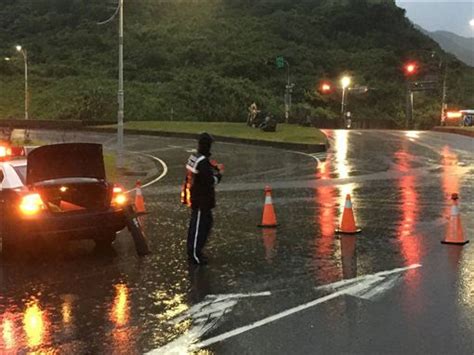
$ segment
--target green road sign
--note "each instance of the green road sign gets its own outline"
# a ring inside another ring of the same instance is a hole
[[[284,68],[285,64],[285,61],[283,56],[279,56],[277,57],[276,58],[276,65],[278,69],[280,69]]]

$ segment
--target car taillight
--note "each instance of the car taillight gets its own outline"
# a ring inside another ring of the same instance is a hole
[[[116,185],[113,187],[112,204],[112,205],[117,206],[123,206],[127,203],[128,199],[126,194],[124,190],[121,186]]]
[[[19,207],[21,212],[25,215],[29,216],[34,215],[38,213],[45,208],[45,206],[39,194],[35,193],[31,194],[29,194],[22,197]]]

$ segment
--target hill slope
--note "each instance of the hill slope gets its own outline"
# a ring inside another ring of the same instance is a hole
[[[427,74],[439,74],[438,61],[431,58],[431,51],[440,49],[435,43],[415,29],[405,17],[404,11],[387,0],[348,0],[344,2],[329,0],[217,0],[162,2],[151,0],[127,0],[125,11],[125,47],[126,119],[245,120],[247,106],[254,100],[263,108],[282,114],[286,70],[279,70],[274,66],[275,56],[283,55],[291,66],[291,79],[295,84],[293,101],[295,112],[309,112],[319,116],[336,117],[339,110],[340,93],[323,96],[315,90],[322,79],[333,79],[336,83],[342,73],[352,74],[354,83],[371,87],[369,94],[350,97],[349,108],[357,117],[404,119],[405,85],[401,68],[407,59],[415,58],[424,63],[420,76]],[[0,10],[0,52],[1,56],[14,55],[13,46],[18,42],[29,50],[31,82],[31,111],[33,117],[50,118],[114,119],[116,108],[117,43],[116,21],[100,27],[96,23],[110,16],[114,10],[100,0],[3,0],[4,5]],[[17,62],[0,62],[0,117],[22,117],[22,59],[16,56]],[[448,56],[451,103],[467,106],[474,96],[472,85],[473,73],[453,57]],[[417,94],[418,120],[435,119],[439,114],[439,92],[428,94]]]
[[[445,31],[434,31],[436,32],[422,31],[425,33],[439,44],[443,50],[452,54],[456,56],[460,60],[474,68],[474,38],[470,38],[459,36],[453,33]]]

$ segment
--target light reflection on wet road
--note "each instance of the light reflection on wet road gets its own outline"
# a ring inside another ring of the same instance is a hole
[[[127,137],[127,150],[157,155],[167,163],[170,172],[163,180],[144,191],[148,211],[146,227],[154,254],[142,260],[136,257],[131,239],[123,232],[111,252],[96,251],[89,242],[63,244],[58,250],[48,250],[20,260],[2,260],[0,266],[0,325],[1,329],[0,352],[117,353],[135,354],[156,349],[195,331],[193,318],[176,323],[171,321],[211,295],[271,291],[270,298],[242,298],[203,338],[220,334],[319,297],[313,287],[421,262],[423,268],[407,272],[402,283],[381,299],[369,304],[345,297],[211,346],[201,351],[221,353],[348,353],[388,352],[474,353],[474,253],[468,244],[464,249],[440,246],[450,209],[449,194],[460,192],[463,219],[468,237],[474,235],[473,144],[472,138],[429,132],[346,131],[327,131],[332,146],[320,167],[310,157],[274,149],[221,143],[215,146],[215,158],[226,165],[226,175],[218,193],[215,229],[209,244],[210,266],[196,269],[187,265],[184,250],[188,211],[179,204],[178,191],[184,172],[183,163],[195,143],[189,140],[143,137]],[[364,231],[358,236],[336,238],[334,234],[347,193],[352,196],[357,221]],[[267,183],[274,187],[273,199],[280,226],[276,231],[257,229],[263,203],[263,188]],[[67,139],[105,142],[110,149],[113,139],[109,135],[72,133],[34,132],[41,140],[56,141]],[[160,171],[149,159],[138,157],[130,164],[144,176],[152,170]],[[122,181],[132,188],[135,177],[128,176]]]

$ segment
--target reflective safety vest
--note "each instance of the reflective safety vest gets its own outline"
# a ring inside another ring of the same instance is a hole
[[[191,208],[191,192],[194,182],[195,176],[198,172],[197,168],[200,162],[206,159],[205,155],[197,154],[198,155],[192,154],[189,158],[186,165],[186,173],[185,180],[181,188],[181,203]]]

